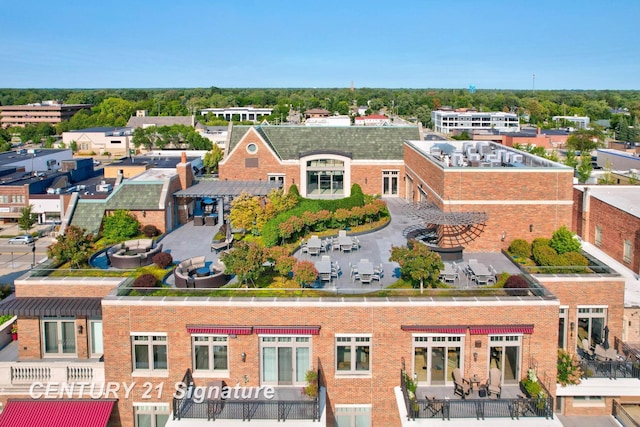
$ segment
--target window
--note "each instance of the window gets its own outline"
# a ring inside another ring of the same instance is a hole
[[[413,337],[413,357],[414,377],[420,384],[437,385],[452,384],[452,373],[455,368],[463,368],[461,362],[463,351],[464,336],[446,335],[418,335]]]
[[[602,227],[598,225],[596,225],[595,230],[595,245],[597,246],[601,246],[602,244]]]
[[[371,374],[371,369],[370,360],[371,340],[371,336],[336,336],[336,374]]]
[[[104,352],[103,345],[102,320],[91,320],[90,318],[89,323],[90,332],[89,330],[90,340],[90,357],[98,357],[102,356]]]
[[[258,148],[256,144],[255,143],[251,143],[247,145],[246,150],[249,154],[256,154],[258,150]]]
[[[170,412],[168,404],[134,404],[134,409],[135,427],[164,427],[169,419]]]
[[[588,339],[591,346],[593,347],[597,344],[602,344],[603,338],[604,327],[606,323],[606,308],[602,307],[578,307],[578,322],[577,329],[578,339],[580,342],[584,339]]]
[[[568,312],[567,307],[561,307],[559,310],[559,323],[558,344],[558,348],[565,348],[566,344],[567,326],[567,322]]]
[[[268,177],[269,181],[272,182],[277,182],[283,185],[284,185],[285,177],[285,175],[283,174],[269,174]]]
[[[132,335],[133,349],[133,358],[134,370],[146,370],[150,371],[163,370],[167,370],[167,339],[166,335]]]
[[[632,255],[632,245],[631,241],[627,240],[626,239],[623,243],[623,261],[628,264],[631,263]]]
[[[573,396],[573,405],[576,407],[605,407],[605,401],[604,397],[600,396]]]
[[[487,371],[492,368],[498,368],[502,373],[502,380],[503,384],[517,384],[520,380],[521,353],[522,335],[489,335],[489,365]]]
[[[228,347],[227,342],[228,338],[225,336],[217,336],[195,335],[192,338],[193,367],[194,373],[205,373],[209,372],[218,373],[228,377]]]
[[[45,356],[55,356],[76,357],[76,326],[74,318],[59,318],[55,316],[45,316],[42,321],[42,333],[43,351]]]
[[[307,336],[260,336],[261,382],[266,385],[302,385],[306,384],[305,376],[307,371],[311,368],[311,339]]]
[[[344,405],[336,404],[335,415],[335,427],[371,427],[371,405]]]

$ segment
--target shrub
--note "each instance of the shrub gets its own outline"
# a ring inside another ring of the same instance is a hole
[[[558,265],[559,261],[557,252],[549,246],[539,245],[533,247],[533,258],[536,263],[541,266],[551,266]]]
[[[564,254],[563,253],[563,258],[565,258],[567,262],[567,265],[574,266],[583,266],[585,267],[589,265],[589,262],[587,258],[581,254],[577,252],[568,252]]]
[[[577,252],[581,249],[581,244],[578,240],[574,238],[574,233],[568,230],[564,225],[554,232],[549,244],[557,253],[561,255],[570,252]]]
[[[144,234],[147,238],[151,238],[158,235],[159,231],[155,225],[150,224],[146,225],[142,228],[143,235]]]
[[[550,240],[546,238],[537,238],[533,240],[532,245],[532,250],[535,250],[536,247],[543,246],[549,246],[549,244]]]
[[[144,274],[135,279],[132,286],[138,288],[151,288],[156,287],[157,283],[158,282],[156,277],[152,274]]]
[[[524,296],[528,295],[529,291],[529,286],[526,280],[520,275],[512,275],[505,280],[504,288],[507,289],[507,294],[513,296]]]
[[[174,262],[173,261],[172,255],[166,252],[160,252],[153,256],[152,260],[155,265],[156,265],[160,268],[165,269]]]
[[[582,372],[579,359],[575,354],[572,354],[560,348],[558,351],[557,378],[557,382],[564,386],[568,384],[578,384],[581,382]]]
[[[526,240],[520,239],[516,239],[511,242],[508,251],[512,254],[521,257],[527,258],[531,257],[531,245]]]

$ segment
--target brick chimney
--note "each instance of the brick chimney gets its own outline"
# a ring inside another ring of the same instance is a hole
[[[176,165],[176,171],[180,179],[181,189],[185,189],[189,188],[192,184],[194,179],[192,167],[190,162],[187,162],[186,152],[182,152],[181,158],[181,162]]]

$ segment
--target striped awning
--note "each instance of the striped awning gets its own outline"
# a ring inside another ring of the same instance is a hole
[[[471,335],[485,335],[512,334],[532,334],[534,329],[534,324],[527,324],[525,325],[488,325],[470,326],[469,329]]]
[[[204,334],[236,335],[248,335],[252,333],[252,326],[237,326],[215,325],[187,325],[187,330],[189,333]]]
[[[116,400],[112,399],[101,399],[97,400],[91,399],[54,400],[50,399],[38,400],[30,399],[9,399],[0,416],[0,426],[25,427],[44,427],[55,426],[78,427],[106,427]]]
[[[101,298],[52,297],[9,297],[0,303],[0,315],[4,315],[31,316],[35,317],[46,316],[73,316],[82,315],[94,317],[101,317]]]
[[[401,328],[404,331],[412,332],[433,333],[460,334],[465,334],[468,326],[460,325],[402,325]]]
[[[267,334],[290,335],[319,335],[320,326],[256,326],[253,328],[255,333],[260,334]]]

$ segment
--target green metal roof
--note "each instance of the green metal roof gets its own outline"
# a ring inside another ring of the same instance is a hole
[[[106,203],[101,200],[87,200],[79,199],[71,220],[70,225],[75,226],[81,229],[85,229],[90,233],[96,234],[100,229],[103,218],[106,208]]]
[[[340,151],[352,154],[353,160],[403,160],[403,141],[420,139],[418,126],[394,126],[372,127],[363,126],[337,127],[289,126],[256,126],[256,130],[282,160],[294,160],[299,158],[300,154],[320,150]],[[234,148],[251,127],[247,126],[233,126],[230,141],[230,150]]]

